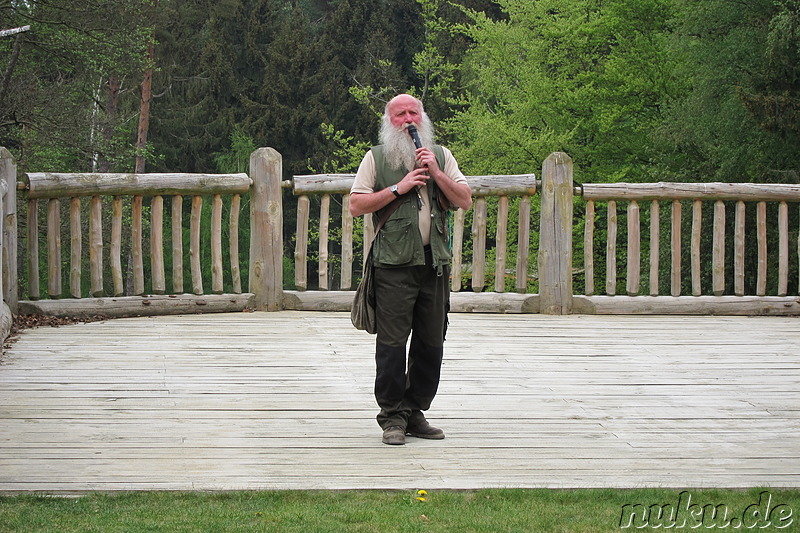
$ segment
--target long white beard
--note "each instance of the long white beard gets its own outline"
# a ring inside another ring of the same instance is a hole
[[[399,129],[395,127],[387,117],[384,117],[381,128],[379,140],[384,147],[384,154],[391,168],[404,168],[411,171],[415,166],[416,159],[414,143],[406,128]],[[423,146],[430,148],[433,144],[433,126],[428,116],[424,114],[422,122],[417,128],[419,136]]]

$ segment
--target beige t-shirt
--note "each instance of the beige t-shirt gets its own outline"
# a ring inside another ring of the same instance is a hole
[[[376,182],[376,170],[372,150],[369,150],[363,159],[356,174],[351,193],[373,193]],[[418,188],[422,199],[422,208],[419,212],[419,226],[423,244],[427,245],[430,241],[431,214],[429,189],[426,185]],[[468,183],[465,177],[459,168],[457,162],[449,149],[442,147],[446,164],[443,169],[446,175],[458,183]]]

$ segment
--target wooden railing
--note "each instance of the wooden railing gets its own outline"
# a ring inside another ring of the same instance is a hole
[[[475,197],[470,255],[463,253],[464,213],[459,210],[453,218],[453,273],[460,273],[463,265],[469,265],[472,292],[462,290],[461,275],[453,275],[451,305],[453,311],[570,313],[793,314],[800,312],[800,297],[788,294],[789,251],[788,204],[800,202],[800,186],[711,183],[589,184],[575,186],[571,159],[564,153],[554,153],[543,163],[540,183],[532,175],[467,177]],[[354,222],[350,216],[347,195],[354,175],[297,176],[283,184],[298,196],[295,260],[295,289],[284,291],[284,307],[292,309],[348,310],[352,298]],[[515,196],[519,198],[515,293],[504,292],[508,205]],[[341,205],[341,290],[329,290],[331,243],[329,239],[332,197]],[[321,194],[317,242],[318,290],[310,290],[306,274],[309,264],[310,194]],[[488,198],[496,197],[495,273],[494,291],[485,285]],[[684,270],[682,203],[691,203],[692,219],[690,234],[691,296],[683,294]],[[778,241],[777,289],[769,295],[766,286],[768,264],[767,243],[772,239]],[[700,283],[709,265],[701,265],[701,249],[708,240],[713,244],[711,289],[704,293]],[[661,227],[669,223],[669,297],[660,292],[660,277],[666,271],[661,259],[667,233]],[[749,242],[745,224],[745,205],[754,204],[757,215],[755,242]],[[583,256],[574,258],[573,233],[576,224],[584,224]],[[714,202],[710,236],[704,230],[702,215],[704,202]],[[756,273],[747,271],[745,249],[757,248],[758,259]],[[604,267],[604,294],[596,294],[596,267]],[[767,223],[767,203],[777,203],[778,215],[774,225]],[[531,197],[539,195],[540,218],[531,220]],[[642,203],[648,203],[649,232],[642,234]],[[372,239],[371,216],[364,219],[364,245]],[[735,221],[727,220],[725,202],[735,202]],[[538,248],[530,252],[531,234],[538,221]],[[646,257],[648,284],[642,283],[642,257]],[[752,293],[745,291],[745,279],[757,278]],[[670,205],[670,219],[661,218],[661,204]],[[583,281],[583,294],[574,294],[574,280]],[[618,295],[618,277],[625,282],[625,295]],[[583,204],[577,220],[573,214],[575,202]],[[595,249],[595,242],[605,238],[605,251]],[[623,232],[627,242],[624,249],[617,242]],[[535,265],[528,265],[528,255],[539,257]],[[726,262],[726,248],[733,248],[732,259]],[[606,211],[605,222],[597,218],[600,211]],[[732,270],[732,283],[726,281],[726,272]],[[619,229],[619,218],[624,218],[624,232]],[[725,229],[733,221],[734,231]],[[619,206],[624,204],[624,214],[620,215]]]
[[[327,174],[308,176],[294,176],[291,181],[285,181],[283,187],[292,189],[297,198],[297,231],[295,235],[295,289],[285,291],[284,306],[293,309],[349,309],[354,283],[353,270],[360,273],[365,253],[374,236],[371,214],[363,217],[361,239],[363,252],[356,263],[354,251],[355,222],[349,211],[349,192],[354,179],[354,174]],[[520,221],[517,244],[515,286],[517,293],[524,295],[527,287],[529,266],[531,196],[536,193],[536,180],[533,174],[498,176],[467,176],[474,198],[474,208],[471,241],[473,252],[469,267],[472,291],[483,292],[486,282],[487,205],[489,198],[497,198],[496,233],[494,237],[497,259],[495,263],[493,303],[486,297],[472,298],[468,304],[460,298],[458,310],[467,306],[472,310],[502,305],[519,307],[524,298],[514,298],[495,296],[505,292],[506,258],[510,198],[519,197],[517,217]],[[461,291],[462,283],[465,212],[459,208],[453,215],[452,240],[453,258],[451,283],[453,292]],[[320,195],[316,242],[317,284],[318,290],[309,291],[308,279],[311,208],[310,197],[314,194]],[[330,291],[331,267],[331,204],[334,197],[341,210],[335,218],[341,221],[341,234],[336,243],[339,247],[339,291]]]
[[[274,279],[280,276],[280,261],[276,269],[272,249],[280,249],[281,219],[280,191],[270,191],[270,184],[279,183],[282,161],[276,151],[264,148],[252,153],[250,174],[107,174],[27,173],[19,184],[20,198],[26,213],[24,258],[27,266],[26,294],[14,304],[19,313],[78,317],[87,315],[120,316],[232,311],[247,309],[276,310],[281,282]],[[243,195],[247,200],[250,213],[250,252],[241,261],[239,229]],[[201,267],[201,241],[210,245],[210,289]],[[204,233],[201,222],[205,201],[211,204],[210,229]],[[242,292],[242,261],[248,269],[249,292]],[[62,250],[61,227],[69,228],[69,250]],[[223,247],[227,253],[228,280],[224,280]],[[40,248],[46,247],[46,265],[40,265]],[[227,232],[223,232],[223,211],[227,212]],[[189,217],[184,217],[184,203],[190,203]],[[169,243],[170,254],[164,256],[165,241]],[[64,277],[61,265],[67,265],[68,275]],[[68,287],[62,287],[62,278],[68,278]],[[123,258],[123,242],[128,253]],[[223,234],[229,236],[224,247]],[[270,172],[279,178],[269,179]]]
[[[269,147],[252,153],[249,175],[27,173],[19,181],[12,156],[0,148],[2,242],[0,331],[5,339],[13,313],[122,316],[257,309],[349,310],[364,254],[353,252],[359,242],[364,250],[373,237],[370,216],[356,222],[349,214],[349,191],[354,175],[297,176],[283,181],[281,155]],[[474,198],[470,236],[465,239],[466,214],[461,210],[452,214],[453,253],[451,310],[473,312],[770,314],[800,314],[797,284],[789,280],[790,265],[797,265],[789,251],[791,207],[800,202],[800,186],[708,183],[588,184],[575,186],[571,158],[555,152],[542,165],[541,182],[532,175],[468,177]],[[298,201],[294,256],[294,288],[283,289],[284,242],[282,189],[290,188]],[[239,216],[246,203],[250,213],[249,249],[239,250]],[[516,257],[508,263],[510,209],[515,205]],[[201,271],[200,244],[210,242],[210,284]],[[574,256],[573,233],[576,223],[584,226],[582,259]],[[17,246],[18,204],[26,214],[23,235],[24,251]],[[211,227],[205,234],[200,222],[204,202],[211,202]],[[308,281],[313,245],[316,249],[316,284]],[[61,226],[70,230],[69,253],[61,249]],[[319,195],[319,219],[311,217],[311,195]],[[703,224],[703,205],[713,203],[712,222]],[[690,226],[687,270],[683,243],[686,226]],[[711,265],[702,265],[704,246],[712,246]],[[604,272],[604,292],[596,295],[597,272]],[[338,278],[334,275],[331,249],[338,248]],[[691,203],[691,224],[684,224],[683,205]],[[749,204],[755,211],[755,228],[746,225]],[[229,279],[223,280],[223,250],[227,250]],[[40,246],[47,247],[47,265],[39,265]],[[662,291],[663,279],[669,262],[669,291]],[[227,211],[227,248],[223,242],[224,212]],[[189,216],[184,218],[184,198],[192,200]],[[775,205],[778,213],[772,225],[766,215]],[[340,219],[341,232],[331,230],[331,219]],[[248,272],[247,292],[242,288],[241,272]],[[25,264],[26,276],[18,282],[18,266]],[[583,294],[574,294],[573,284],[583,282]],[[130,254],[123,254],[123,234],[130,245]],[[333,202],[341,204],[341,214],[330,212]],[[647,262],[646,284],[642,281],[641,264]],[[605,253],[594,248],[604,237]],[[485,272],[494,264],[494,283]],[[627,237],[624,249],[618,243],[620,233]],[[777,259],[767,253],[777,244]],[[663,205],[670,208],[669,217],[662,216]],[[61,265],[68,265],[69,275],[64,277]],[[489,235],[490,218],[497,231]],[[167,240],[171,254],[163,255]],[[163,212],[168,200],[170,216]],[[540,216],[531,216],[534,205]],[[330,280],[339,280],[335,291]]]
[[[800,186],[792,184],[667,183],[643,184],[614,183],[582,185],[582,198],[585,202],[584,263],[586,297],[577,297],[576,312],[619,313],[666,312],[704,314],[794,314],[800,311],[799,297],[788,294],[790,254],[789,205],[800,203]],[[607,236],[604,292],[609,298],[595,297],[594,272],[595,210],[598,203],[605,203]],[[627,240],[626,253],[620,255],[617,245],[620,212],[625,212]],[[690,208],[688,277],[685,270],[685,206]],[[648,247],[642,250],[642,211],[649,217]],[[625,272],[625,296],[617,296],[617,272]],[[661,276],[668,272],[669,297],[661,296]],[[647,285],[645,289],[640,270],[643,254],[647,255]],[[747,212],[755,214],[755,231],[746,231]],[[768,273],[777,266],[774,288],[767,287]],[[703,249],[711,251],[711,265],[702,265]],[[777,214],[771,224],[767,216],[769,204],[774,204]],[[777,254],[768,255],[768,242],[777,243]],[[618,268],[616,262],[618,255],[626,257],[626,264]],[[796,259],[800,258],[800,237],[796,237]],[[704,274],[710,271],[710,284],[703,285]],[[746,261],[747,252],[757,257],[756,261]],[[662,205],[669,208],[667,216],[662,216]],[[748,269],[747,265],[754,262],[757,267]],[[692,296],[685,295],[687,287]],[[661,250],[666,243],[667,253]]]

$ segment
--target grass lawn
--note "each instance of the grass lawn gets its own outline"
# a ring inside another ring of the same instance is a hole
[[[0,532],[260,532],[515,532],[595,532],[629,530],[661,530],[665,529],[705,531],[712,529],[756,531],[800,531],[800,490],[759,489],[737,490],[649,489],[627,490],[594,489],[580,490],[518,489],[492,489],[463,491],[282,491],[209,493],[145,492],[110,494],[94,493],[78,497],[34,496],[29,495],[0,497]]]

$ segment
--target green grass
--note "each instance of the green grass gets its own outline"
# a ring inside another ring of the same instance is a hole
[[[658,489],[624,490],[596,489],[587,490],[493,489],[468,491],[428,491],[421,502],[416,491],[282,491],[214,493],[146,492],[111,494],[94,493],[76,498],[32,495],[0,497],[0,532],[273,532],[492,532],[584,532],[660,530],[670,529],[652,518],[646,525],[639,519],[626,529],[619,528],[623,505],[641,504],[640,509],[671,504],[677,508],[681,491]],[[749,510],[752,520],[762,520],[750,531],[800,531],[800,491],[769,489],[769,510],[760,489],[743,490],[686,490],[696,508],[724,505],[729,511],[728,519],[739,518]],[[728,529],[718,516],[716,523],[707,520],[694,530]],[[689,521],[682,531],[692,530],[692,517],[684,512]],[[761,528],[766,520],[772,520],[772,526]],[[784,522],[779,522],[778,511],[783,512]]]

